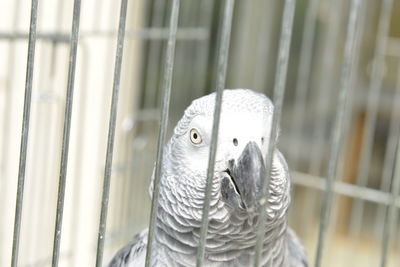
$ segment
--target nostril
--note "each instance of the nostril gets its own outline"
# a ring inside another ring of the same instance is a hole
[[[233,140],[233,143],[236,147],[238,145],[238,141],[235,137]]]
[[[264,144],[264,137],[262,137],[261,140],[261,144]]]

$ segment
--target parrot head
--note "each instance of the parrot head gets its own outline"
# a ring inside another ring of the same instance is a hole
[[[257,212],[261,195],[262,182],[267,176],[264,163],[270,137],[273,109],[273,104],[266,96],[248,89],[239,89],[229,90],[225,89],[223,95],[222,106],[217,145],[217,149],[211,199],[211,205],[219,203],[230,210],[252,213]],[[185,199],[187,205],[201,206],[204,196],[212,132],[213,116],[215,104],[215,93],[194,100],[186,110],[184,115],[175,128],[174,133],[168,145],[165,171],[169,173],[166,183],[170,183],[176,193],[182,195],[176,199]]]

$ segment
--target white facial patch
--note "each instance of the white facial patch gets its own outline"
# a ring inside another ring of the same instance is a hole
[[[246,112],[230,111],[225,109],[221,115],[218,138],[218,144],[216,162],[216,170],[224,168],[229,160],[238,158],[246,146],[250,142],[255,142],[260,148],[264,156],[265,156],[268,145],[271,121],[271,117],[264,113],[257,113],[250,111]],[[183,158],[187,167],[194,171],[202,172],[207,171],[209,151],[211,143],[212,127],[213,118],[209,115],[199,115],[193,118],[189,125],[187,133],[180,138],[180,144],[185,152]],[[191,133],[196,132],[202,140],[200,144],[193,143]]]
[[[219,133],[217,159],[225,158],[225,160],[236,159],[239,157],[243,150],[249,142],[255,142],[260,148],[263,154],[265,156],[268,145],[271,121],[271,117],[263,113],[247,112],[223,112],[221,119]]]

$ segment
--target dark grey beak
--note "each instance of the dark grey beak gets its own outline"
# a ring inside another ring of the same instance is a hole
[[[259,201],[261,194],[261,184],[263,179],[265,179],[266,173],[264,162],[261,150],[255,142],[249,142],[238,159],[236,161],[232,159],[228,162],[229,167],[227,171],[226,170],[227,176],[222,179],[222,195],[227,204],[235,208],[246,209],[249,213],[257,210]]]

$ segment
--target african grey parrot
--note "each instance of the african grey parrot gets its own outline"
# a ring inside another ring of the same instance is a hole
[[[251,266],[254,258],[259,201],[261,193],[261,180],[266,178],[264,159],[267,152],[274,104],[265,96],[248,89],[225,89],[223,96],[215,169],[212,185],[209,220],[204,266]],[[195,266],[202,215],[203,200],[205,188],[215,100],[215,93],[194,100],[186,110],[183,116],[176,126],[172,137],[166,146],[162,168],[159,196],[159,206],[157,214],[157,226],[151,266]],[[262,266],[283,267],[307,267],[307,261],[304,249],[296,235],[287,225],[287,213],[290,200],[290,175],[283,155],[275,148],[270,176],[266,229],[262,258]],[[110,263],[109,267],[129,267],[144,266],[147,241],[147,228],[116,254]]]

